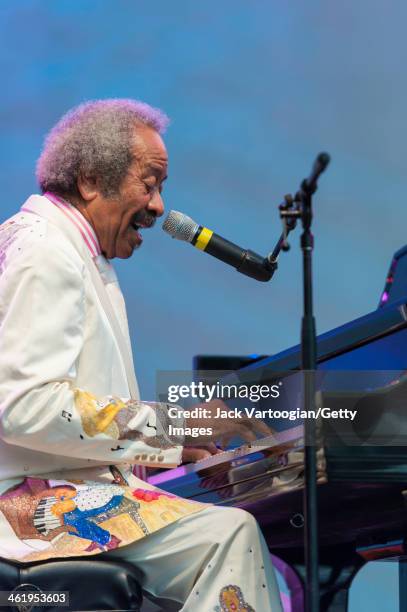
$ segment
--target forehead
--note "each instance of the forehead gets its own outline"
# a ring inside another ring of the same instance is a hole
[[[144,167],[149,166],[155,167],[158,169],[166,170],[168,163],[168,157],[165,145],[159,133],[155,130],[147,126],[143,126],[135,128],[135,134],[133,140],[133,153],[135,158],[142,163]]]
[[[61,497],[72,497],[76,495],[76,491],[73,490],[67,487],[61,487],[63,486],[52,489],[54,490],[54,496],[58,498]]]

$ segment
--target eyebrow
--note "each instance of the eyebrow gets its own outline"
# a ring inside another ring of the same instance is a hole
[[[157,179],[160,177],[162,172],[162,168],[151,166],[146,170],[145,175],[145,177],[149,176],[150,174],[154,175]],[[161,182],[165,181],[168,177],[167,173],[161,180]]]

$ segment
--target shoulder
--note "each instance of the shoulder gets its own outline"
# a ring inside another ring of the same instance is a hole
[[[45,270],[48,274],[53,271],[59,273],[76,274],[83,277],[84,273],[84,262],[75,248],[61,230],[45,219],[35,214],[19,212],[0,226],[0,274],[12,271],[16,273],[19,269],[30,270],[38,272]]]

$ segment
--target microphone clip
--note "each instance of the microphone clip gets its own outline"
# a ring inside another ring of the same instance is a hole
[[[294,199],[291,194],[284,195],[284,201],[279,206],[280,217],[282,222],[281,250],[285,252],[290,251],[290,246],[287,239],[290,232],[296,227],[297,221],[301,216],[302,213],[300,208],[300,204],[297,200],[297,198]]]

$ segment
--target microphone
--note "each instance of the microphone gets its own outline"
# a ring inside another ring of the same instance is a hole
[[[268,259],[261,256],[250,250],[243,249],[218,235],[211,230],[198,224],[185,214],[177,211],[170,211],[164,222],[162,227],[164,231],[174,238],[188,242],[199,249],[234,267],[239,272],[257,280],[265,282],[269,281],[274,273],[275,269]]]
[[[317,187],[317,182],[320,175],[324,172],[330,161],[330,155],[325,152],[321,152],[317,157],[314,163],[310,176],[303,181],[301,185],[302,190],[306,193],[312,195],[316,191]]]

